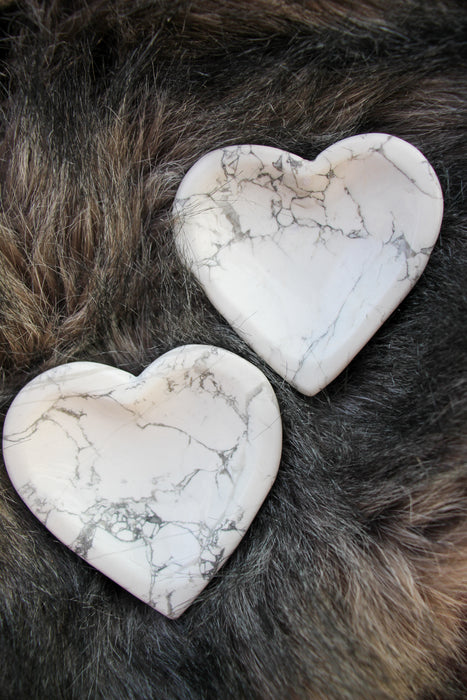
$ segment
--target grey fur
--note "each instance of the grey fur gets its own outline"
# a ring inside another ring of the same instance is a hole
[[[2,469],[0,505],[1,698],[206,700],[212,699],[449,700],[466,696],[467,508],[466,429],[466,212],[463,190],[467,156],[465,141],[467,88],[466,53],[467,8],[463,0],[319,0],[315,2],[248,0],[27,2],[1,3],[0,19],[2,37],[0,175],[0,346],[2,412],[26,381],[51,366],[78,359],[108,363],[136,373],[162,352],[184,343],[212,343],[236,352],[261,367],[273,384],[281,406],[285,438],[282,464],[276,484],[240,547],[193,607],[177,621],[169,621],[113,584],[59,544],[23,506]],[[368,131],[383,131],[405,138],[423,151],[438,172],[445,194],[446,212],[440,239],[418,286],[340,377],[314,398],[301,397],[269,370],[223,321],[176,258],[171,240],[170,207],[182,175],[204,152],[223,145],[252,142],[281,147],[308,159],[339,138]]]

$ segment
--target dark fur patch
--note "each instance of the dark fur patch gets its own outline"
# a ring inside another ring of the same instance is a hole
[[[182,343],[205,342],[231,349],[263,368],[278,394],[285,432],[283,459],[277,483],[239,548],[192,608],[174,623],[122,591],[59,544],[25,509],[2,469],[0,509],[1,698],[155,698],[169,700],[298,698],[392,700],[466,698],[467,510],[466,425],[466,209],[463,191],[466,168],[467,10],[464,0],[316,0],[142,0],[25,2],[1,2],[0,271],[0,345],[2,412],[26,381],[49,367],[78,358],[109,363],[136,373],[161,353]],[[439,242],[420,283],[341,376],[316,397],[304,398],[287,386],[255,356],[214,310],[173,253],[170,223],[170,205],[183,174],[206,151],[227,144],[250,142],[278,146],[310,159],[339,138],[368,131],[385,131],[406,139],[422,150],[438,172],[445,194],[445,217]]]

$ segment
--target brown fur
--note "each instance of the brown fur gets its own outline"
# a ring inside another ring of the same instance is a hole
[[[230,698],[337,700],[449,700],[466,697],[467,606],[466,329],[466,213],[463,191],[467,89],[466,52],[467,8],[462,1],[243,0],[42,2],[0,3],[2,41],[0,167],[0,358],[3,414],[23,383],[47,368],[76,359],[104,362],[138,373],[160,353],[187,342],[219,344],[251,360],[265,371],[277,392],[284,424],[284,454],[277,482],[242,544],[194,606],[177,623],[165,620],[64,549],[27,511],[2,472],[0,498],[1,634],[4,698],[138,698],[179,699]],[[447,207],[440,239],[418,286],[343,374],[315,398],[298,395],[263,364],[217,313],[174,255],[169,208],[184,172],[207,150],[235,142],[274,145],[311,159],[338,138],[373,130],[388,132],[409,140],[424,152],[440,175]]]

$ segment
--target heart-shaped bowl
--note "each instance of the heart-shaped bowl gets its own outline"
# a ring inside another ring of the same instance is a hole
[[[265,376],[249,362],[221,348],[193,345],[177,348],[157,359],[139,377],[109,366],[86,362],[76,362],[54,368],[38,376],[21,390],[9,409],[4,426],[3,455],[11,481],[29,508],[56,537],[96,568],[166,616],[176,618],[189,606],[239,543],[275,479],[281,455],[281,420],[275,395]]]
[[[404,298],[422,273],[439,232],[443,210],[442,192],[436,173],[418,149],[397,137],[375,133],[352,137],[332,145],[311,162],[276,148],[253,145],[228,146],[208,153],[193,165],[181,182],[174,203],[175,242],[182,259],[198,279],[212,303],[242,337],[275,371],[305,395],[315,394],[340,373]]]

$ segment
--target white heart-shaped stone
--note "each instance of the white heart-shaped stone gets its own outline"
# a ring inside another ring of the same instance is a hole
[[[218,149],[201,158],[188,172],[179,186],[174,205],[175,242],[182,258],[200,282],[211,302],[252,348],[283,377],[304,394],[313,395],[337,376],[394,310],[421,275],[440,230],[443,208],[442,190],[433,168],[416,148],[401,139],[384,134],[364,134],[337,142],[311,162],[281,150],[265,146],[243,145]]]
[[[166,616],[176,619],[192,602],[239,543],[274,481],[281,456],[281,420],[275,395],[265,376],[250,363],[227,351],[210,346],[191,345],[175,349],[155,361],[138,377],[108,366],[84,362],[71,363],[44,372],[23,388],[11,405],[4,424],[3,455],[11,481],[29,508],[60,540],[96,568]]]

